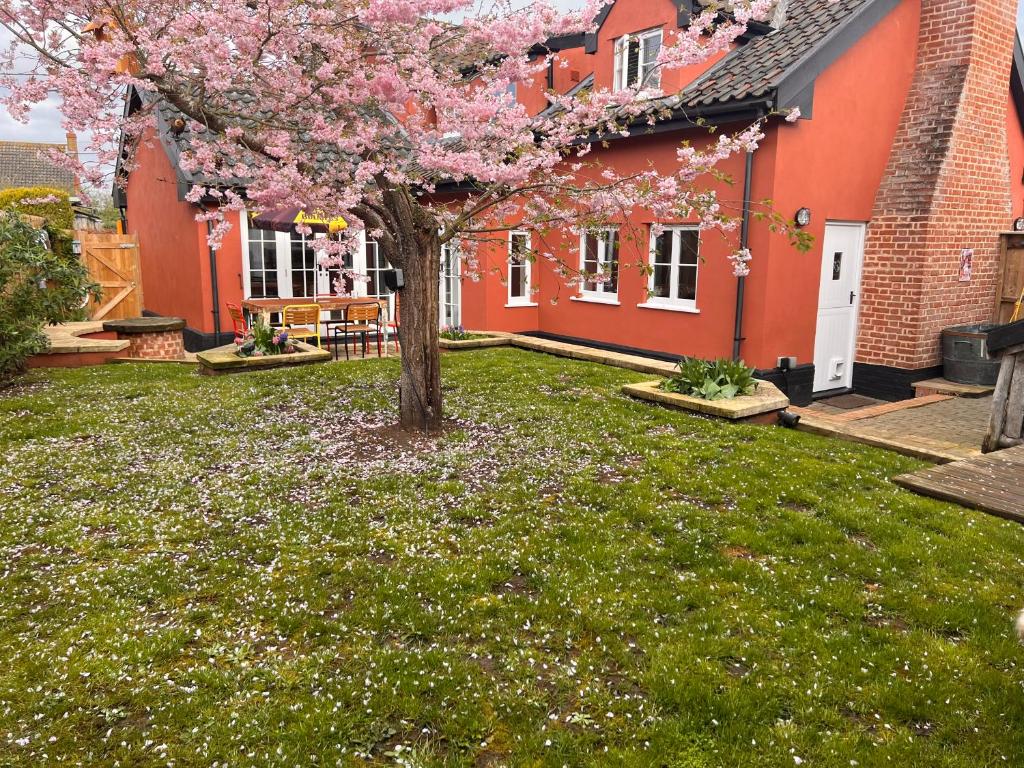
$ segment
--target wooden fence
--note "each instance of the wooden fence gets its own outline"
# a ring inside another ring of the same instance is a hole
[[[143,301],[138,241],[136,236],[80,230],[74,234],[81,245],[81,257],[92,279],[102,287],[102,299],[89,303],[90,318],[94,320],[107,319],[120,319],[142,316]]]

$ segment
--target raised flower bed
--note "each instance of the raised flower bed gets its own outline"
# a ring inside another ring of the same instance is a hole
[[[200,373],[208,375],[307,364],[330,360],[330,353],[311,345],[291,339],[286,331],[272,329],[261,317],[255,323],[244,339],[236,339],[235,343],[199,353],[197,357],[200,367]]]
[[[447,326],[439,332],[439,345],[441,349],[450,350],[462,350],[510,345],[510,337],[506,334],[499,335],[490,333],[472,331],[468,331],[460,326]]]
[[[708,362],[691,358],[680,361],[679,373],[667,379],[624,385],[622,391],[632,397],[672,407],[732,420],[773,423],[778,413],[789,406],[789,400],[777,387],[769,382],[752,378],[753,371],[742,364],[725,361]]]
[[[198,353],[199,373],[206,375],[211,375],[268,369],[277,367],[301,365],[329,361],[331,357],[330,352],[305,343],[291,342],[295,350],[289,353],[269,355],[243,356],[238,354],[238,346],[234,343]]]

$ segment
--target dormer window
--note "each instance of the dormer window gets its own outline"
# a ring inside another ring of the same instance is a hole
[[[619,38],[615,41],[614,91],[633,87],[654,88],[660,87],[660,70],[657,66],[657,60],[662,41],[662,29],[653,29],[648,31],[630,34]]]

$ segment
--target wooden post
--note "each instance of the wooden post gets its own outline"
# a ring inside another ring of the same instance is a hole
[[[1020,439],[1024,422],[1024,352],[1013,356],[1015,360],[1006,407],[1006,417],[1003,429],[1003,434],[1012,439]]]
[[[1024,429],[1024,343],[1000,349],[997,353],[1001,356],[1000,369],[994,393],[989,428],[981,450],[986,453],[1024,443],[1022,436]]]

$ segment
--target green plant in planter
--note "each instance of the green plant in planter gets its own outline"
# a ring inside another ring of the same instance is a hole
[[[708,361],[692,357],[683,357],[678,364],[679,371],[661,385],[664,390],[708,400],[731,399],[740,395],[752,394],[757,386],[753,376],[754,369],[747,366],[741,361],[722,359]]]
[[[439,333],[439,337],[446,340],[461,341],[484,338],[483,334],[476,334],[466,331],[461,325],[455,326],[448,325],[441,329]]]
[[[252,325],[246,337],[238,348],[237,354],[242,357],[251,357],[268,356],[293,353],[298,351],[286,330],[278,330],[271,327],[262,316],[258,316]]]

